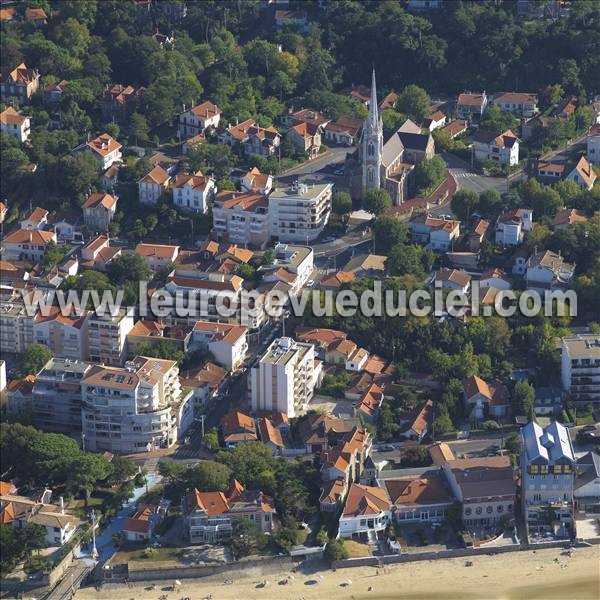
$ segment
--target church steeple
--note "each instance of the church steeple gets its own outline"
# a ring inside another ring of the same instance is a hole
[[[380,187],[380,173],[382,165],[383,145],[383,127],[378,110],[376,84],[375,71],[373,68],[369,109],[368,116],[363,125],[360,147],[360,153],[362,169],[362,187],[363,193],[369,189]]]
[[[377,99],[376,84],[375,70],[373,67],[372,73],[371,92],[369,108],[369,120],[372,126],[377,127],[379,120]]]

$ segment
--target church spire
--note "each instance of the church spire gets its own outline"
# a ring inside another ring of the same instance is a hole
[[[377,98],[376,84],[375,71],[374,66],[372,72],[371,94],[369,108],[369,120],[375,128],[378,124],[379,120]]]

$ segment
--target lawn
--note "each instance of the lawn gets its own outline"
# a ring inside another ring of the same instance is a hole
[[[370,548],[368,544],[358,542],[354,540],[350,540],[344,539],[344,545],[348,552],[349,558],[355,558],[366,557],[371,556]]]
[[[182,563],[179,558],[181,548],[173,547],[159,547],[150,549],[140,548],[129,550],[120,550],[116,555],[114,560],[115,564],[122,563],[137,563],[137,567],[149,567],[157,565],[164,566],[181,566]],[[147,551],[149,556],[145,557]]]
[[[588,414],[590,415],[582,416],[577,416],[576,421],[576,425],[578,426],[582,426],[590,424],[594,424],[594,418],[592,414]]]

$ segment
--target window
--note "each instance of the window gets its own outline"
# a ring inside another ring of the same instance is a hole
[[[465,515],[467,515],[467,516],[471,515],[472,511],[472,509],[470,508],[466,508],[465,511]]]
[[[481,513],[482,515],[482,507],[477,507],[476,510],[476,514],[480,515]]]
[[[493,507],[491,506],[487,506],[486,509],[486,513],[490,514],[491,513],[493,512]]]
[[[370,157],[373,157],[374,155],[374,144],[371,142],[369,142],[367,151],[367,155]]]
[[[498,505],[497,507],[497,511],[498,513],[502,513],[503,511],[503,505]]]

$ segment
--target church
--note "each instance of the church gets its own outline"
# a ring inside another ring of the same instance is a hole
[[[409,119],[384,143],[383,138],[383,126],[377,101],[375,71],[373,69],[368,116],[363,125],[358,147],[355,152],[347,156],[345,166],[350,192],[353,197],[360,198],[371,188],[382,188],[388,191],[395,206],[402,204],[408,197],[409,185],[409,176],[415,165],[423,160],[432,158],[435,153],[434,141],[430,133],[422,134],[421,128]]]

